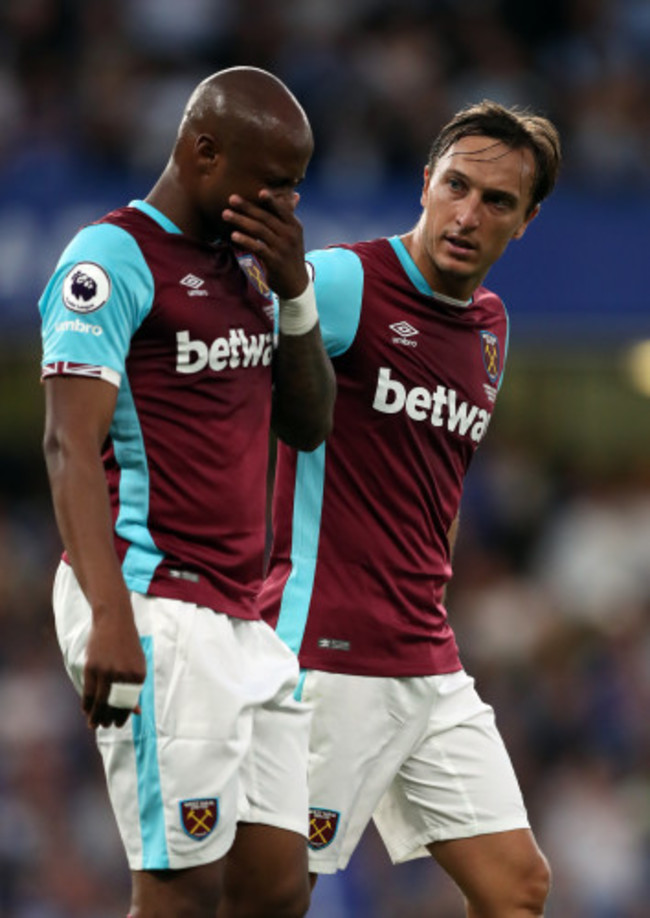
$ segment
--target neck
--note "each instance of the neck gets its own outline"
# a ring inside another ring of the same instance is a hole
[[[431,288],[433,292],[457,301],[466,302],[470,301],[481,280],[477,281],[475,277],[462,276],[441,269],[435,262],[428,248],[422,223],[420,222],[409,232],[400,237],[415,264]]]
[[[198,239],[203,239],[204,235],[196,211],[192,209],[190,199],[181,184],[177,168],[171,159],[167,166],[145,199],[149,203],[171,220],[181,231],[185,235]]]

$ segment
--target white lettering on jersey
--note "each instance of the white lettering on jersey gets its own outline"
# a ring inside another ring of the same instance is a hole
[[[216,338],[210,345],[198,339],[191,339],[189,331],[177,331],[177,353],[176,368],[177,372],[185,374],[200,372],[208,366],[215,372],[230,368],[247,367],[261,365],[266,366],[270,365],[272,356],[272,332],[262,333],[248,337],[242,328],[230,330],[228,337]]]
[[[55,330],[60,333],[69,332],[75,332],[85,334],[91,334],[94,336],[101,336],[103,333],[101,326],[89,324],[79,319],[58,322],[55,326]]]
[[[458,401],[457,391],[439,385],[432,391],[418,385],[409,390],[398,380],[391,378],[391,368],[380,368],[373,405],[374,410],[387,414],[396,414],[403,410],[414,421],[429,421],[435,427],[445,427],[451,432],[457,432],[462,436],[469,436],[473,441],[478,443],[484,435],[490,420],[489,411],[463,401]]]

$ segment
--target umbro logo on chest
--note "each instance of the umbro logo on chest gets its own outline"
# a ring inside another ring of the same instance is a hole
[[[205,280],[193,274],[189,273],[182,278],[179,282],[181,286],[185,287],[188,296],[209,296],[208,291],[204,288]]]
[[[418,347],[416,337],[420,331],[404,320],[403,320],[389,325],[389,329],[396,335],[392,339],[392,343],[410,347]]]

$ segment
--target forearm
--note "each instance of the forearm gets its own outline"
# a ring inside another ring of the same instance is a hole
[[[331,431],[336,387],[333,369],[324,348],[318,326],[301,336],[281,336],[275,359],[272,428],[279,438],[294,448],[307,451],[315,449]]]
[[[336,387],[334,372],[322,340],[311,282],[303,293],[293,300],[280,301],[280,324],[279,342],[274,357],[274,385],[272,425],[275,433],[288,445],[307,451],[315,449],[331,431]]]

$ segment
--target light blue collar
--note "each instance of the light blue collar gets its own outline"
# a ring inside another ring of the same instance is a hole
[[[156,208],[147,202],[142,200],[137,199],[130,202],[129,206],[137,209],[144,213],[158,223],[164,229],[168,232],[178,234],[182,234],[181,230],[167,217]]]
[[[397,235],[389,238],[389,241],[403,268],[412,283],[418,291],[453,306],[460,307],[466,307],[472,304],[473,297],[466,301],[459,300],[436,292],[430,286],[411,257],[401,238]]]

